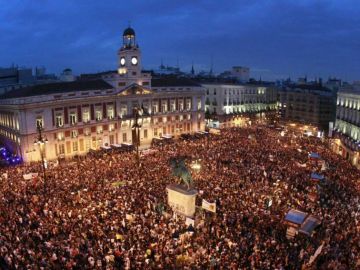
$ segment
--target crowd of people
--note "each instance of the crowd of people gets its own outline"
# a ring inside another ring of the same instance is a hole
[[[274,127],[258,125],[252,127],[223,129],[220,135],[205,135],[199,139],[189,137],[158,145],[142,153],[139,168],[134,152],[123,153],[101,152],[48,166],[44,182],[40,163],[36,163],[1,169],[0,202],[0,269],[338,269],[355,269],[360,267],[360,215],[359,184],[360,172],[328,149],[326,141],[289,132],[282,133]],[[201,169],[192,171],[194,186],[198,191],[197,206],[201,205],[201,199],[216,203],[216,213],[207,212],[197,207],[194,226],[187,226],[181,216],[174,214],[167,204],[166,185],[178,181],[171,173],[170,159],[183,157],[190,169],[191,161],[200,160]],[[311,236],[299,234],[293,239],[286,239],[287,226],[284,222],[284,216],[291,209],[298,209],[318,217],[322,223]],[[309,160],[309,152],[317,152],[328,166],[321,172],[327,179],[320,192],[310,178],[311,172],[319,169],[317,164]],[[323,249],[313,263],[309,264],[310,258],[321,244]],[[23,179],[23,174],[38,172],[38,176],[28,180]],[[315,192],[318,199],[308,199]]]

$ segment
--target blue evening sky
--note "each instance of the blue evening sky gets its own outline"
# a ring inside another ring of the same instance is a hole
[[[49,72],[58,73],[66,67],[72,68],[75,74],[102,71],[116,68],[116,53],[121,43],[122,33],[130,21],[137,34],[137,40],[142,50],[144,69],[158,68],[162,59],[165,64],[175,66],[178,61],[182,70],[189,71],[193,60],[196,71],[209,70],[212,57],[215,71],[220,72],[234,65],[250,66],[252,77],[272,80],[306,75],[311,78],[335,76],[350,81],[360,79],[360,0],[177,0],[104,0],[100,1],[88,0],[0,0],[0,67],[9,66],[13,63],[26,67],[45,66]]]

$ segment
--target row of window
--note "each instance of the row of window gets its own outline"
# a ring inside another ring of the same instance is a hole
[[[256,89],[220,89],[221,92],[223,90],[225,95],[230,94],[228,95],[232,95],[251,94],[265,94],[265,89],[263,88],[260,88]],[[212,92],[213,95],[215,95],[217,94],[217,90],[215,87]],[[209,95],[211,91],[210,89],[207,89],[206,92],[207,95]]]
[[[167,103],[162,103],[161,110],[162,111],[158,111],[158,105],[153,105],[150,111],[145,105],[143,109],[149,113],[155,114],[159,112],[164,113],[168,112],[168,111],[172,112],[176,112],[175,102],[170,102],[170,110],[168,110]],[[63,112],[57,112],[55,115],[55,124],[58,128],[64,126],[64,117],[65,117]],[[91,121],[90,108],[82,108],[82,122],[86,123]],[[70,125],[74,125],[79,122],[78,115],[76,111],[69,111],[69,121]],[[103,115],[103,111],[101,107],[95,107],[94,114],[96,121],[100,121],[104,119]],[[107,119],[113,119],[115,115],[114,108],[111,106],[107,108]],[[119,117],[128,116],[128,109],[127,105],[123,105],[120,110]],[[36,126],[44,127],[44,120],[42,115],[38,115],[36,118]],[[185,110],[190,112],[191,108],[191,101],[187,99]],[[184,111],[183,103],[179,101],[179,111]],[[198,110],[201,110],[201,100],[198,100]]]
[[[83,91],[77,92],[68,93],[67,95],[61,94],[57,94],[53,96],[55,100],[56,99],[60,99],[66,97],[72,97],[81,95],[82,96],[87,96],[91,94],[95,95],[108,94],[113,93],[113,90],[109,90],[103,91],[95,90],[97,91],[87,92]]]
[[[258,99],[246,100],[230,100],[224,99],[223,104],[225,106],[231,106],[242,105],[260,103],[264,103],[266,104],[265,100],[257,98]],[[218,104],[217,99],[216,101],[215,97],[211,103],[209,98],[206,98],[205,105],[210,105],[217,106]]]
[[[170,122],[178,121],[191,120],[191,114],[186,114],[188,115],[182,115],[154,118],[153,120],[153,124],[156,124]],[[56,139],[60,141],[65,139],[65,132],[61,131],[56,134]],[[72,138],[76,138],[80,135],[79,134],[78,130],[71,130],[69,136]],[[98,134],[102,134],[104,131],[104,127],[101,125],[95,127],[97,135]],[[86,136],[90,136],[91,134],[91,128],[84,128],[82,133]],[[113,132],[116,128],[115,124],[109,124],[108,127],[108,131]],[[130,125],[129,121],[125,121],[121,124],[122,126],[123,127],[127,127]],[[197,116],[198,120],[201,120],[202,115],[200,112]],[[149,123],[151,121],[145,121],[150,119],[146,118],[142,123],[143,124]],[[187,124],[190,125],[190,123]],[[147,138],[147,136],[144,137]]]
[[[55,144],[55,152],[59,155],[65,155],[65,149],[68,154],[72,152],[85,151],[89,151],[91,148],[96,149],[103,145],[103,142],[101,138],[92,136],[91,138],[78,140],[68,141],[65,143]],[[190,123],[188,123],[183,125],[182,124],[174,125],[168,127],[156,128],[153,129],[153,137],[160,137],[166,134],[174,134],[184,132],[191,132],[192,128]],[[128,132],[121,133],[121,138],[123,143],[127,143],[131,141]],[[145,129],[140,131],[141,133],[140,137],[143,139],[148,139],[149,134],[147,129]],[[109,145],[117,143],[116,135],[109,135]],[[198,130],[202,129],[201,128],[201,121],[198,121],[197,126]]]
[[[354,100],[342,98],[338,97],[337,101],[337,105],[339,106],[343,106],[348,108],[360,110],[360,100]]]
[[[19,130],[19,120],[17,115],[6,113],[0,113],[0,125],[2,125],[2,126],[16,130]]]
[[[56,133],[56,139],[61,141],[65,139],[65,133],[62,131]],[[70,135],[71,138],[77,138],[79,135],[79,131],[77,130],[71,130],[69,135]],[[104,130],[104,128],[101,124],[100,126],[96,126],[96,128],[95,129],[97,134],[102,134]],[[91,134],[91,128],[86,128],[83,130],[83,134],[86,136],[92,135]],[[115,124],[109,124],[108,127],[108,131],[112,132],[113,131],[115,130]]]
[[[19,145],[20,145],[20,137],[18,135],[3,129],[0,129],[0,135],[1,135],[11,140]]]
[[[191,120],[191,114],[184,114],[186,115],[181,115],[171,116],[163,117],[153,118],[153,122],[154,124],[161,123],[171,122],[178,121]],[[198,119],[201,119],[201,113],[198,114]]]

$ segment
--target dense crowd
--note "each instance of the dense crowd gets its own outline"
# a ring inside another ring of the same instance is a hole
[[[298,136],[290,132],[280,135],[280,131],[273,127],[255,126],[256,127],[223,129],[220,135],[210,135],[199,138],[188,138],[157,146],[141,155],[141,168],[137,167],[135,153],[101,152],[58,164],[50,164],[46,170],[47,180],[44,184],[39,163],[2,169],[0,212],[0,269],[335,269],[355,269],[360,267],[360,215],[359,184],[360,172],[328,149],[327,143],[315,138]],[[178,180],[172,176],[169,159],[183,156],[189,166],[192,161],[201,160],[201,169],[192,173],[195,188],[199,191],[196,205],[201,205],[201,199],[216,203],[217,211],[212,213],[197,209],[194,226],[186,226],[182,218],[174,214],[167,204],[166,186]],[[321,220],[321,224],[311,236],[299,234],[293,239],[286,239],[285,213],[293,208],[315,215]],[[310,178],[310,173],[321,168],[309,160],[308,152],[316,152],[326,161],[327,167],[322,173],[327,179],[320,192]],[[312,264],[308,265],[310,258],[320,245],[324,245],[321,253]],[[29,180],[23,179],[23,174],[38,172],[39,176]],[[318,197],[314,201],[308,198],[315,192]],[[272,205],[266,204],[271,199]]]

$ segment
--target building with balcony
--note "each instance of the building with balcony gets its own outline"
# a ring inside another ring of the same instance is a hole
[[[277,107],[277,90],[275,86],[271,84],[258,83],[250,84],[251,83],[243,84],[215,83],[203,83],[202,86],[206,89],[205,102],[205,106],[206,114],[211,117],[210,126],[218,124],[221,127],[225,127],[241,125],[236,116],[244,114],[255,114],[264,112],[275,111]]]
[[[360,146],[360,84],[353,83],[353,85],[349,85],[342,87],[338,93],[336,111],[336,120],[334,130],[334,138],[331,145],[334,151],[350,161],[356,167],[360,168],[360,160],[359,156]]]
[[[312,125],[323,131],[327,131],[329,128],[329,123],[335,121],[336,101],[336,93],[320,84],[296,84],[294,85],[286,86],[279,91],[279,98],[280,104],[279,109],[282,119],[295,122]]]
[[[91,149],[97,149],[101,147],[125,143],[134,143],[136,139],[132,127],[135,121],[134,116],[134,108],[141,108],[142,114],[140,118],[140,145],[150,145],[153,138],[169,135],[178,136],[184,133],[191,133],[204,130],[205,126],[204,115],[205,106],[204,101],[205,90],[198,84],[185,79],[168,80],[162,79],[153,79],[149,73],[142,72],[140,49],[135,40],[135,31],[129,28],[124,31],[123,38],[123,43],[118,53],[118,69],[115,73],[108,72],[103,74],[100,79],[86,79],[75,81],[36,85],[11,91],[0,96],[0,133],[1,143],[21,155],[24,161],[35,161],[40,159],[40,153],[34,143],[37,132],[37,124],[42,127],[43,134],[47,139],[44,156],[48,160],[70,157],[85,154]]]

